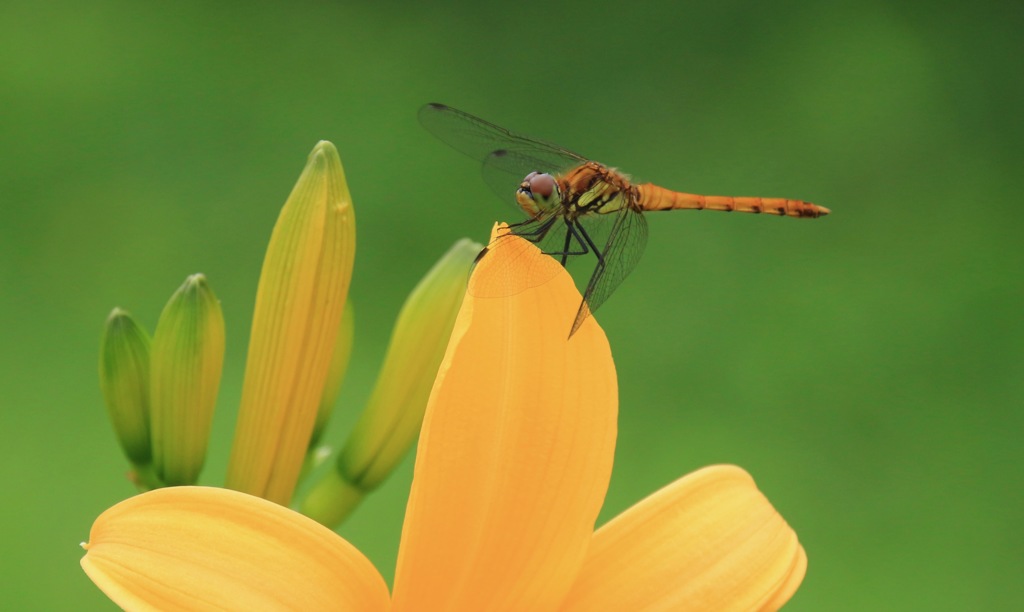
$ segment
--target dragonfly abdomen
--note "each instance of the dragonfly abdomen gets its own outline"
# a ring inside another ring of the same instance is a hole
[[[794,217],[806,217],[813,218],[829,214],[829,209],[804,201],[780,198],[709,196],[672,191],[650,183],[637,185],[638,203],[641,209],[647,211],[673,210],[678,209],[711,210],[765,214]]]

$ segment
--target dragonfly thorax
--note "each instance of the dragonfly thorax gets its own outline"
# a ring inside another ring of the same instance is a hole
[[[586,215],[616,213],[629,206],[635,206],[636,191],[626,175],[614,169],[595,162],[587,162],[576,167],[564,174],[560,179],[563,185],[565,214],[574,217]]]

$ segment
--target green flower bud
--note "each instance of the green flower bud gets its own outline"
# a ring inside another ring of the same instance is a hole
[[[152,462],[149,415],[150,405],[150,339],[148,334],[132,317],[130,313],[116,307],[107,318],[101,339],[99,367],[100,386],[111,421],[120,444],[127,458],[136,466],[143,468]]]
[[[328,474],[311,492],[303,507],[304,513],[328,526],[338,525],[357,504],[363,495],[380,485],[401,461],[416,439],[434,380],[443,357],[464,295],[471,266],[483,246],[466,239],[457,242],[424,277],[407,299],[398,317],[379,377],[368,404],[338,457],[336,472]]]
[[[225,328],[220,304],[203,275],[196,274],[187,278],[185,282],[172,296],[162,312],[153,339],[151,357],[151,422],[154,460],[157,474],[167,485],[186,485],[195,483],[204,463],[214,408],[221,376],[225,343]]]

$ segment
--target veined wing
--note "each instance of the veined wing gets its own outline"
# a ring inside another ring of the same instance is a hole
[[[636,266],[646,246],[648,231],[646,219],[640,212],[626,207],[615,218],[602,247],[599,241],[597,246],[604,249],[584,292],[583,299],[570,332],[570,337],[575,333],[586,318],[599,308]]]
[[[582,156],[566,149],[543,141],[523,136],[464,112],[439,103],[429,103],[420,108],[418,115],[421,125],[432,134],[456,150],[480,162],[484,162],[493,152],[504,151],[510,154],[505,157],[488,161],[496,167],[512,173],[520,172],[520,166],[511,164],[527,157],[543,167],[544,172],[560,171],[587,161]]]

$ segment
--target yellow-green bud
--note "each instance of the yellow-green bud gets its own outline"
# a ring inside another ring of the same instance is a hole
[[[153,338],[151,356],[151,422],[154,462],[158,477],[169,485],[195,484],[204,463],[214,408],[221,376],[225,343],[225,328],[220,304],[203,275],[196,274],[187,278],[185,282],[172,296],[162,312]]]
[[[303,506],[303,512],[326,525],[333,526],[341,522],[365,494],[378,486],[401,461],[417,437],[434,380],[443,357],[464,295],[471,266],[483,246],[466,239],[457,242],[424,277],[407,299],[398,317],[378,380],[368,403],[338,458],[337,472],[328,474],[311,492]]]
[[[152,460],[149,417],[150,403],[150,339],[148,334],[132,317],[130,313],[115,307],[106,320],[100,347],[99,373],[101,389],[109,416],[120,444],[127,458],[137,467],[148,466]]]
[[[240,408],[225,486],[285,505],[289,503],[303,465],[330,367],[351,275],[355,244],[355,223],[352,202],[337,149],[325,140],[315,146],[274,227],[262,269],[256,299]]]

